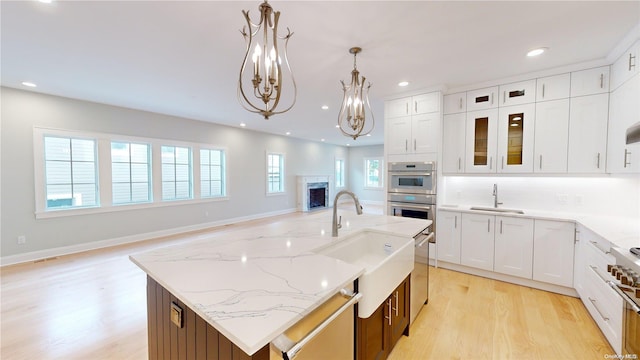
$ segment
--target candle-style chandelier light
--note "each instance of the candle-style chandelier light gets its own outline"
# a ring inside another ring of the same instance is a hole
[[[296,101],[297,89],[287,56],[287,44],[293,34],[287,27],[287,34],[282,37],[278,36],[278,23],[280,15],[279,11],[274,11],[266,0],[259,6],[260,18],[257,23],[253,23],[249,16],[249,11],[242,11],[247,23],[241,31],[247,45],[246,50],[239,77],[238,90],[238,98],[242,106],[248,111],[261,114],[266,119],[273,115],[283,113],[291,109]],[[282,93],[285,89],[294,93],[287,96],[293,99],[291,104],[283,110],[277,110],[281,100]],[[252,63],[251,70],[247,69],[247,64],[252,50],[251,59]],[[279,40],[284,40],[284,50],[279,49]],[[286,67],[286,73],[283,72],[282,59]],[[292,89],[287,87],[292,83]]]
[[[360,136],[364,136],[370,133],[374,127],[374,117],[370,105],[368,95],[371,84],[369,82],[365,89],[365,82],[366,78],[364,76],[360,77],[356,65],[356,56],[363,50],[359,47],[352,47],[348,52],[354,55],[354,66],[351,75],[351,84],[345,85],[344,81],[340,81],[343,87],[343,99],[342,104],[338,118],[338,126],[344,135],[351,137],[355,140]],[[369,114],[369,118],[366,122],[367,111]]]

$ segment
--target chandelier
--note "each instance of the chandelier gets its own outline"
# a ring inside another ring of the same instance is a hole
[[[249,11],[242,11],[247,23],[241,31],[247,45],[239,77],[238,90],[238,98],[243,108],[251,112],[262,114],[266,120],[273,115],[283,113],[291,109],[295,103],[297,88],[287,57],[287,44],[293,34],[287,27],[287,34],[282,37],[278,36],[278,22],[280,15],[279,11],[274,12],[266,0],[259,6],[260,18],[257,23],[253,23],[249,16]],[[277,110],[280,103],[284,83],[292,84],[293,91],[291,104],[283,110]],[[246,66],[252,50],[251,58],[252,64],[249,71]],[[284,52],[279,47],[278,40],[284,40]],[[286,66],[287,74],[283,74],[282,61],[283,58]]]
[[[363,50],[359,47],[354,47],[349,50],[349,53],[354,55],[354,66],[351,75],[351,84],[345,85],[344,81],[340,81],[342,85],[344,94],[342,104],[338,118],[338,126],[344,135],[351,137],[355,140],[360,136],[364,136],[368,134],[373,130],[374,124],[374,117],[369,103],[368,94],[371,84],[369,82],[365,89],[365,76],[359,77],[359,72],[356,66],[356,56]],[[368,111],[370,115],[370,121],[366,124],[366,112]]]

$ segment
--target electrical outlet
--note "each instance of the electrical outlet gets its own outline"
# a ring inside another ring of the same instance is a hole
[[[17,243],[18,245],[22,245],[26,243],[26,237],[25,235],[21,235],[17,237]]]
[[[558,194],[558,202],[563,205],[566,205],[568,202],[568,195],[566,194]]]

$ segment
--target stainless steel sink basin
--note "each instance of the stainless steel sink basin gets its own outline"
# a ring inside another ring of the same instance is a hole
[[[515,209],[496,208],[486,207],[471,207],[470,210],[475,210],[486,211],[504,213],[520,214],[524,214],[524,211]]]

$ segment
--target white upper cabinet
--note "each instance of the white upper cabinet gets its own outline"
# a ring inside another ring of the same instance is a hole
[[[499,88],[499,93],[500,99],[499,106],[509,106],[536,102],[536,80],[529,80],[521,82],[502,85]]]
[[[432,93],[419,95],[387,101],[385,107],[385,118],[392,118],[427,113],[438,112],[440,108],[440,92],[434,92]]]
[[[570,94],[570,89],[571,75],[568,73],[536,79],[536,101],[539,102],[555,100],[569,98]]]
[[[625,82],[630,79],[639,72],[638,67],[638,55],[640,55],[640,41],[638,41],[620,56],[617,61],[612,64],[611,69],[611,85],[610,90],[614,91]]]
[[[443,172],[446,173],[463,173],[465,170],[465,155],[466,113],[457,113],[455,114],[444,115],[443,122],[443,142],[442,146]]]
[[[440,92],[425,94],[399,99],[392,100],[385,103],[385,143],[388,154],[397,155],[431,153],[437,153],[440,136]]]
[[[570,100],[566,98],[558,100],[540,102],[536,103],[535,117],[534,154],[533,160],[534,162],[533,173],[566,173],[568,168],[568,153]]]
[[[466,138],[465,155],[464,159],[465,163],[465,172],[470,173],[496,173],[496,161],[497,141],[498,109],[488,109],[471,112],[467,112],[466,127]]]
[[[498,87],[492,87],[488,88],[480,89],[466,92],[466,99],[467,111],[472,111],[485,109],[489,109],[498,107]]]
[[[626,130],[633,124],[640,121],[640,74],[636,74],[634,77],[627,81],[610,94],[610,106],[608,136],[607,161],[607,172],[612,173],[631,173],[636,174],[640,173],[640,143],[630,144],[626,144]]]
[[[529,173],[533,172],[533,158],[534,142],[535,120],[535,104],[530,104],[502,107],[499,110],[497,153],[498,155],[496,167],[498,172],[505,173]]]
[[[571,97],[590,95],[605,93],[609,92],[609,66],[604,66],[602,67],[584,70],[571,73]]]
[[[571,99],[570,107],[569,134],[568,161],[568,173],[604,173],[605,169],[607,142],[607,129],[608,115],[609,93],[594,95],[577,97]]]
[[[466,111],[466,92],[461,92],[463,93],[458,93],[446,95],[443,98],[443,111],[444,115],[457,113],[462,113]]]

